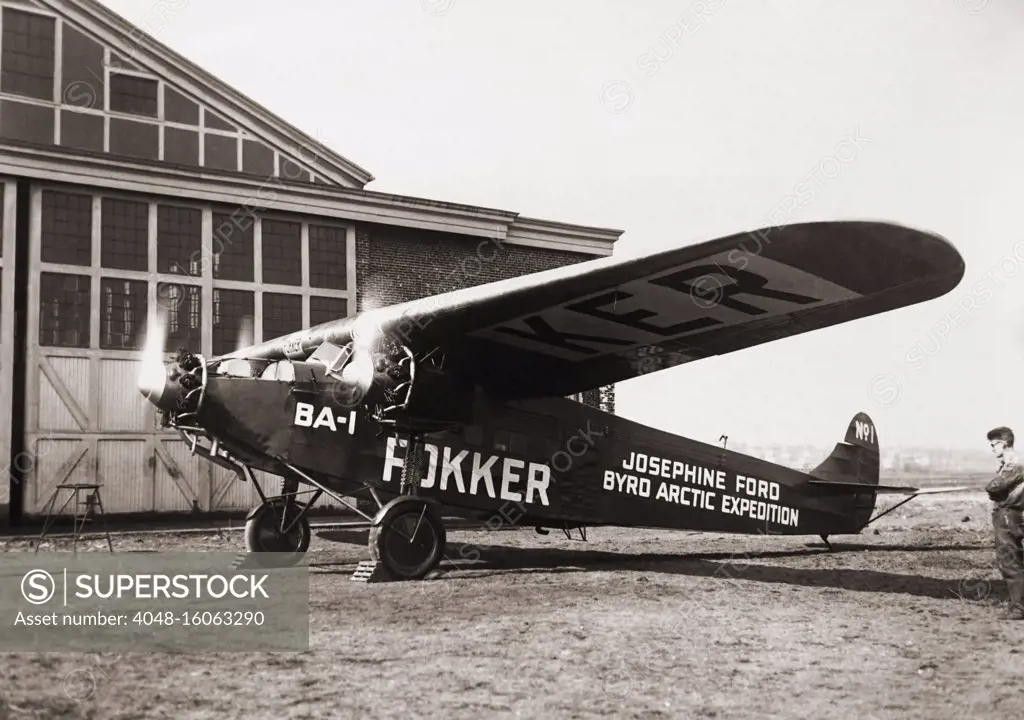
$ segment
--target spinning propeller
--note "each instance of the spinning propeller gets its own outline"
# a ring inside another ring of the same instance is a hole
[[[139,373],[137,379],[137,385],[142,395],[159,407],[161,398],[168,380],[168,370],[164,360],[164,352],[166,340],[166,319],[165,312],[158,307],[155,320],[151,325],[147,326]]]
[[[147,328],[137,381],[137,385],[142,395],[159,409],[179,413],[196,411],[198,404],[197,398],[205,382],[205,359],[201,356],[181,349],[170,363],[165,363],[167,335],[167,316],[165,308],[158,307],[154,322]],[[235,344],[235,353],[253,345],[253,317],[248,315],[241,318]]]

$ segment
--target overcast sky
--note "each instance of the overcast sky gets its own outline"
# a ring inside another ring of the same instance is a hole
[[[617,411],[627,417],[714,444],[723,432],[737,441],[830,444],[840,438],[852,414],[863,409],[874,417],[883,446],[985,447],[985,431],[1001,423],[1024,429],[1024,270],[1007,260],[1024,236],[1020,213],[1024,200],[1024,102],[1020,71],[1024,66],[1024,5],[1010,0],[702,1],[518,0],[303,0],[287,8],[278,0],[191,1],[160,22],[153,7],[178,7],[187,0],[103,0],[106,4],[177,51],[377,176],[368,189],[507,209],[540,218],[625,229],[617,252],[639,253],[697,242],[767,224],[769,214],[813,173],[820,181],[811,200],[789,210],[785,220],[884,219],[936,232],[952,240],[966,258],[967,272],[958,290],[933,302],[619,384]],[[940,338],[934,328],[980,280],[992,291],[970,314],[954,310],[955,327]],[[855,137],[860,149],[835,162],[839,143]]]

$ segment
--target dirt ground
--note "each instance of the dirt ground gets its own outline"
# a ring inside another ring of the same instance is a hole
[[[1006,592],[993,563],[988,504],[981,493],[918,498],[859,535],[832,538],[837,551],[829,554],[816,538],[755,537],[592,528],[585,544],[557,533],[465,531],[449,533],[448,555],[459,558],[462,547],[479,549],[481,560],[420,583],[366,584],[349,580],[356,562],[366,558],[365,531],[326,531],[312,545],[310,651],[297,653],[186,655],[164,654],[98,655],[43,653],[1,654],[0,718],[128,719],[442,717],[851,718],[1024,718],[1024,623],[1003,623],[998,616]],[[240,532],[117,536],[114,549],[240,550]],[[25,551],[26,541],[0,541],[3,552]]]

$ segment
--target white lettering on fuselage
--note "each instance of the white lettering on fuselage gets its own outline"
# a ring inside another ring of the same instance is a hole
[[[420,487],[427,489],[436,487],[442,491],[452,490],[461,494],[474,496],[483,495],[489,498],[549,506],[548,488],[551,478],[551,468],[546,465],[498,455],[486,455],[465,449],[459,450],[446,446],[423,443],[429,458],[425,475],[420,481]],[[406,447],[408,441],[389,436],[386,445],[386,451],[382,479],[386,483],[395,482],[394,471],[405,467],[404,459],[396,455],[397,446]]]
[[[343,414],[337,414],[328,406],[322,407],[318,413],[314,405],[297,401],[293,425],[303,427],[310,427],[314,429],[326,427],[333,431],[337,432],[340,425],[347,425],[349,435],[355,434],[356,412],[353,410],[348,413],[347,417]]]
[[[653,499],[697,509],[743,516],[758,520],[799,527],[799,510],[777,504],[782,494],[779,483],[739,474],[730,482],[726,471],[634,451],[620,463],[623,471],[605,470],[602,485],[604,490],[648,498]]]

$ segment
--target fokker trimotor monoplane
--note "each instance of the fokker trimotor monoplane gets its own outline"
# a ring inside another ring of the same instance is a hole
[[[966,268],[956,248],[939,236],[883,222],[820,222],[757,230],[636,258],[603,258],[359,313],[211,359],[182,350],[167,364],[162,329],[150,326],[139,387],[168,425],[190,441],[193,450],[254,484],[262,502],[247,515],[246,549],[298,561],[310,544],[309,508],[324,494],[352,508],[370,523],[370,556],[393,578],[421,579],[441,561],[445,548],[444,508],[520,526],[583,531],[595,525],[820,536],[857,533],[871,521],[877,493],[904,493],[911,499],[927,490],[880,485],[878,432],[867,414],[857,413],[831,455],[807,473],[641,425],[576,401],[570,395],[672,367],[937,298],[957,286]],[[267,497],[253,469],[283,477],[280,494]],[[369,514],[351,500],[360,492],[370,496],[378,509]]]

